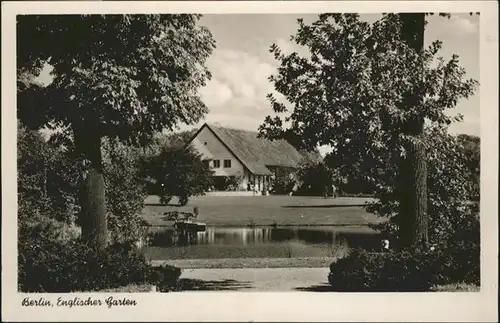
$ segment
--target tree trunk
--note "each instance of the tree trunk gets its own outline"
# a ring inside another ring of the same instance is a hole
[[[82,227],[82,238],[92,245],[102,250],[106,247],[108,241],[106,211],[105,204],[105,190],[101,150],[101,137],[97,127],[87,123],[75,129],[75,143],[77,151],[82,154],[89,164],[82,179],[80,194],[80,200],[81,210],[79,222]]]
[[[424,143],[424,118],[407,121],[403,128],[404,133],[413,137],[414,141],[406,145],[406,156],[402,159],[400,167],[400,181],[399,185],[400,197],[400,210],[398,223],[400,227],[400,242],[402,248],[409,248],[413,250],[420,250],[428,248],[428,226],[429,222],[427,208],[427,166],[426,151]],[[425,17],[425,13],[413,13],[409,14],[401,14],[403,25],[403,36],[410,47],[420,52],[423,51],[424,39]],[[422,102],[423,98],[420,93],[410,93],[406,99],[407,108],[411,109],[418,105]]]

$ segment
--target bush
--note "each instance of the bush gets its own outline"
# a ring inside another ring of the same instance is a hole
[[[269,192],[276,195],[287,194],[293,191],[296,187],[298,183],[297,182],[296,174],[290,170],[277,168],[274,176],[270,178],[269,185]]]
[[[479,260],[479,250],[463,249],[459,247],[451,250],[438,250],[420,253],[412,253],[405,251],[381,253],[372,253],[358,249],[353,250],[348,256],[331,264],[328,279],[334,290],[340,291],[357,292],[369,291],[378,292],[406,292],[429,291],[433,286],[450,284],[458,282],[479,285]]]
[[[469,169],[463,146],[456,138],[439,129],[428,129],[426,134],[428,179],[427,178],[429,226],[429,243],[435,245],[439,245],[444,248],[453,241],[452,236],[456,236],[456,232],[462,231],[464,227],[469,227],[479,213],[478,205],[468,202],[474,190],[474,182],[470,180]],[[397,172],[397,167],[393,167],[386,170],[383,175],[377,178],[378,182],[375,196],[378,200],[368,205],[367,210],[388,220],[374,227],[391,238],[391,245],[396,246],[399,239],[399,204],[396,186]]]
[[[371,253],[360,250],[353,250],[350,255],[331,264],[328,279],[330,283],[335,290],[342,291],[357,292],[368,291],[380,292],[385,291],[422,291],[427,290],[433,285],[435,276],[434,271],[429,261],[431,257],[426,255],[414,256],[406,252],[394,253]]]
[[[103,162],[105,177],[107,220],[110,238],[113,243],[126,243],[130,242],[134,243],[144,239],[146,235],[146,231],[144,227],[144,220],[140,217],[146,195],[145,183],[143,179],[140,175],[140,155],[137,149],[126,146],[116,141],[108,141],[103,143]]]
[[[336,193],[332,191],[332,186],[334,183],[334,172],[323,162],[310,162],[300,166],[298,173],[298,178],[300,183],[301,183],[295,195],[308,196],[318,196],[331,195]]]
[[[77,197],[78,161],[70,160],[68,154],[60,148],[53,147],[46,142],[39,132],[27,130],[23,125],[18,125],[17,142],[18,200],[18,219],[20,223],[29,222],[43,214],[55,220],[68,223],[74,220],[79,210]]]
[[[143,235],[142,221],[139,216],[144,200],[144,192],[138,172],[138,153],[133,149],[107,141],[103,146],[103,158],[106,186],[106,203],[110,233],[112,243],[104,252],[98,253],[79,239],[79,228],[73,224],[78,213],[78,184],[81,164],[70,143],[65,146],[55,147],[46,142],[39,132],[27,130],[21,124],[18,130],[18,228],[18,275],[19,290],[25,292],[56,292],[89,291],[123,286],[133,283],[154,283],[161,290],[171,290],[180,274],[180,270],[169,266],[159,267],[152,267],[141,252],[134,245]]]
[[[191,147],[181,148],[175,148],[165,147],[158,155],[146,156],[142,165],[142,171],[144,178],[148,178],[150,191],[158,192],[158,195],[167,197],[178,196],[181,205],[187,204],[189,197],[204,195],[212,185],[212,178],[213,172],[206,161],[202,159],[202,155],[198,153]]]
[[[243,174],[239,174],[235,176],[228,176],[218,177],[222,180],[218,183],[223,191],[237,191],[241,190],[241,185],[244,179]]]
[[[131,284],[155,284],[160,291],[168,291],[173,289],[180,275],[180,269],[171,266],[153,267],[147,260],[144,254],[132,244],[112,244],[104,251],[98,252],[78,239],[63,240],[52,234],[54,227],[49,224],[26,227],[20,231],[18,263],[19,268],[18,275],[19,291],[24,292],[63,292],[94,291],[125,286]]]
[[[461,144],[466,166],[467,166],[469,178],[472,185],[470,197],[471,200],[478,201],[480,196],[480,137],[463,134],[459,134],[457,138],[458,143]]]
[[[48,218],[69,224],[76,223],[80,207],[78,199],[79,183],[82,168],[81,159],[77,156],[70,142],[56,147],[46,142],[39,132],[29,130],[20,125],[18,131],[18,218],[20,223],[45,222]],[[103,160],[106,194],[106,204],[108,225],[111,241],[121,243],[138,241],[145,237],[142,220],[139,215],[144,205],[145,192],[144,184],[139,172],[139,160],[140,156],[137,150],[112,141],[107,140],[103,144]]]

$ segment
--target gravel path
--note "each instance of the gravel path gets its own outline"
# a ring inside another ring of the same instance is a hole
[[[223,269],[183,269],[181,277],[181,283],[186,291],[242,291],[246,292],[253,291],[320,291],[328,289],[328,283],[327,279],[330,268],[241,268],[235,269],[225,268]]]

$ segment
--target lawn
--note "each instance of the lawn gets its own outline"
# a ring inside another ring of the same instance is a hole
[[[182,207],[174,205],[162,206],[156,196],[149,196],[146,200],[146,205],[142,216],[150,225],[164,225],[169,223],[162,219],[164,212],[175,211],[192,212],[195,205],[199,210],[198,221],[205,222],[211,226],[267,226],[272,225],[285,226],[296,225],[307,226],[330,225],[357,226],[377,222],[377,217],[365,211],[363,205],[371,199],[367,198],[345,197],[333,198],[286,196],[234,196],[230,197],[220,196],[208,196],[191,198],[188,204]],[[176,204],[176,199],[171,202]]]
[[[348,246],[344,244],[337,244],[333,245],[325,244],[307,244],[296,242],[270,242],[268,243],[262,243],[245,245],[241,244],[199,244],[187,246],[163,247],[148,246],[145,250],[150,258],[156,260],[189,259],[217,259],[222,258],[226,259],[249,258],[291,258],[314,257],[341,257],[347,253]]]
[[[181,259],[159,260],[154,260],[152,265],[161,265],[168,264],[183,269],[201,269],[240,268],[328,268],[330,265],[336,258],[332,256],[324,257],[309,257],[287,258],[231,258],[209,259]]]

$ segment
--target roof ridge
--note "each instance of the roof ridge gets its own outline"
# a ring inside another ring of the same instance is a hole
[[[258,133],[258,131],[251,130],[247,129],[237,128],[233,126],[226,126],[218,124],[212,123],[206,123],[207,126],[217,128],[221,128],[230,130],[241,131],[254,133]]]

